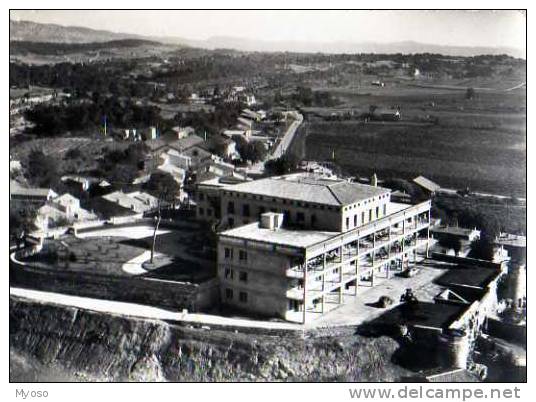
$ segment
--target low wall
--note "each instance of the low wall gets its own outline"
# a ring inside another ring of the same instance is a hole
[[[495,269],[501,269],[502,265],[501,263],[495,263],[490,261],[471,258],[449,255],[440,253],[432,252],[432,258],[441,261],[455,263],[460,265],[471,266],[477,266]]]
[[[10,284],[13,286],[85,297],[90,297],[148,305],[171,309],[175,311],[185,309],[192,311],[203,311],[213,306],[219,296],[216,285],[212,283],[208,284],[197,284],[147,279],[142,277],[134,277],[116,276],[93,273],[65,272],[27,266],[19,266],[10,262]]]

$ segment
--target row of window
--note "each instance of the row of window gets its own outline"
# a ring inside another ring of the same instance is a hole
[[[361,206],[361,203],[357,203],[346,207],[343,209],[346,211],[350,209],[357,208]],[[372,202],[376,201],[376,199],[375,198],[371,198],[373,199],[366,200],[362,203],[365,205]],[[385,194],[378,196],[378,201],[386,198],[390,195],[388,194]]]
[[[224,258],[227,259],[231,259],[231,261],[234,257],[234,250],[233,248],[225,247],[224,250]],[[246,250],[239,250],[239,261],[241,261],[246,262],[248,258],[248,254]]]
[[[251,217],[250,207],[247,203],[242,206],[242,217]],[[305,223],[305,212],[296,212],[295,216],[297,223]],[[234,214],[235,210],[234,203],[232,202],[228,202],[227,211],[228,214]],[[283,212],[286,222],[292,222],[291,212],[287,210]],[[266,208],[262,206],[258,208],[258,216],[266,212]],[[315,225],[316,221],[316,217],[313,213],[311,216],[311,225]],[[233,218],[229,218],[229,225],[232,226],[235,224]],[[271,208],[269,212],[278,212],[276,208]]]
[[[238,297],[239,295],[238,300],[242,303],[247,303],[248,301],[248,293],[244,291],[240,291]],[[233,300],[234,298],[234,290],[230,288],[226,288],[225,291],[225,299],[228,300]]]
[[[373,209],[369,209],[368,214],[368,222],[371,222],[374,218],[374,211]],[[378,205],[375,209],[375,219],[376,219],[380,218],[380,208]],[[353,218],[353,227],[357,227],[358,225],[358,215],[356,214]],[[361,225],[365,225],[365,211],[362,211],[361,216]],[[350,217],[346,217],[346,222],[345,222],[347,231],[349,228],[350,230]],[[387,206],[385,203],[383,206],[383,216],[387,215]]]
[[[294,201],[282,199],[282,204],[292,206],[307,208],[311,208],[315,209],[317,208],[323,210],[325,209],[330,210],[335,210],[336,208],[329,206],[313,204],[298,202],[300,201]],[[234,201],[228,201],[227,208],[227,213],[231,214],[235,214],[235,205]],[[249,204],[243,204],[242,215],[249,216]],[[279,200],[273,198],[272,202],[275,203]],[[259,207],[260,210],[264,210],[264,207]]]
[[[233,280],[235,275],[234,276],[235,270],[231,268],[225,268],[224,277],[229,280]],[[242,282],[247,282],[248,280],[248,272],[243,271],[239,271],[239,281]]]

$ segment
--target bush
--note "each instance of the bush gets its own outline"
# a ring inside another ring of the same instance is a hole
[[[381,296],[378,301],[378,306],[382,308],[386,308],[392,305],[393,305],[394,301],[391,297],[387,296],[383,295],[385,296]]]

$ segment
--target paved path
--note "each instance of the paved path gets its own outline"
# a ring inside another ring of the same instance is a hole
[[[122,265],[122,270],[127,273],[133,275],[141,275],[149,272],[143,268],[142,264],[150,259],[151,251],[147,250],[138,256],[128,261]],[[154,257],[157,257],[161,254],[155,253]]]
[[[502,199],[508,199],[512,198],[512,196],[496,194],[483,192],[470,192],[470,195],[473,195],[481,197],[486,197]],[[454,194],[452,195],[458,194],[458,190],[449,188],[444,188],[442,187],[438,192],[439,194],[443,193],[450,194]],[[520,197],[514,197],[523,202],[526,202],[526,198]]]
[[[140,239],[149,237],[153,237],[154,227],[150,226],[137,226],[133,225],[128,227],[112,227],[104,229],[86,232],[78,233],[76,237],[80,238],[103,237],[124,237],[132,239]],[[169,233],[171,230],[163,230],[159,229],[157,232],[157,236]]]
[[[422,266],[422,271],[413,278],[404,278],[394,277],[388,280],[378,279],[376,287],[359,287],[357,297],[345,295],[344,304],[322,316],[313,317],[315,313],[308,313],[309,322],[304,325],[296,323],[284,322],[275,322],[197,313],[188,313],[176,312],[157,307],[131,303],[62,294],[58,293],[11,287],[10,295],[39,302],[84,309],[102,313],[113,314],[149,319],[166,320],[206,326],[225,326],[274,330],[280,330],[301,331],[318,328],[332,328],[358,325],[376,318],[389,309],[375,308],[366,304],[377,302],[380,296],[388,295],[395,299],[394,308],[398,303],[398,298],[406,288],[412,288],[419,300],[431,301],[441,288],[431,282],[446,271],[430,266]]]
[[[206,326],[214,325],[219,326],[247,327],[252,328],[280,330],[289,330],[298,331],[303,329],[302,325],[289,323],[251,320],[247,319],[225,317],[206,314],[188,313],[176,312],[160,308],[132,303],[120,302],[115,301],[68,295],[57,293],[10,287],[10,296],[15,296],[38,302],[55,304],[62,306],[78,308],[104,313],[135,317],[145,319],[153,319],[182,322],[187,323]]]
[[[288,149],[293,140],[297,130],[303,121],[303,116],[296,111],[296,119],[291,123],[283,137],[281,139],[279,143],[268,158],[269,159],[276,159],[284,155]]]

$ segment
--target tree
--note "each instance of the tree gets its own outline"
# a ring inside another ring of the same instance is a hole
[[[445,236],[440,239],[439,242],[440,245],[448,249],[453,249],[455,253],[455,255],[458,255],[461,249],[461,242],[459,238],[458,237],[450,236]]]
[[[289,173],[295,170],[298,163],[298,159],[292,155],[283,155],[282,157],[275,159],[270,160],[265,163],[265,171],[271,175],[281,175]]]
[[[263,160],[267,155],[267,151],[263,143],[259,141],[249,141],[245,140],[242,136],[236,136],[236,148],[241,157],[243,161],[247,161],[256,162]]]
[[[180,186],[177,182],[172,175],[166,172],[156,172],[150,175],[148,182],[143,186],[149,193],[158,198],[169,203],[174,203],[177,197],[180,193]]]
[[[493,260],[494,252],[494,247],[493,240],[486,236],[484,236],[479,239],[472,241],[471,246],[470,257],[473,258],[491,261]]]
[[[108,172],[106,179],[116,188],[122,188],[126,186],[131,184],[138,175],[138,170],[136,166],[125,164],[118,164],[113,166],[112,170]]]
[[[59,181],[59,172],[57,160],[54,158],[46,155],[40,150],[32,150],[28,157],[28,173],[30,181],[35,185],[42,187],[50,187]]]
[[[470,87],[471,88],[467,88],[465,95],[465,98],[469,100],[474,98],[475,94],[475,92],[474,88]]]

